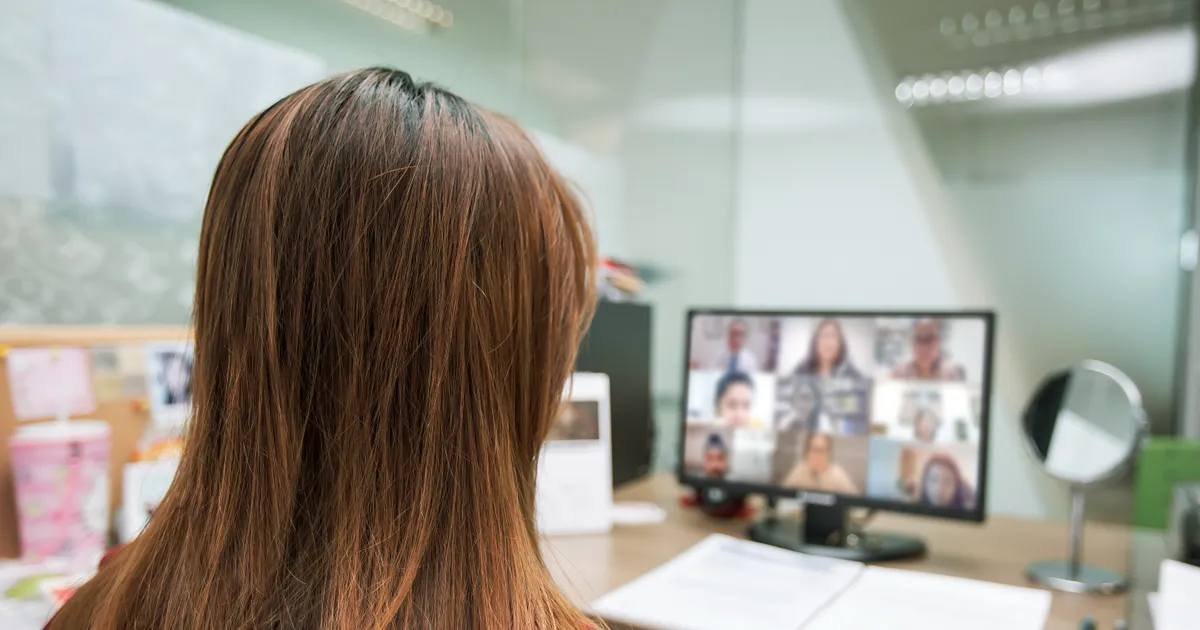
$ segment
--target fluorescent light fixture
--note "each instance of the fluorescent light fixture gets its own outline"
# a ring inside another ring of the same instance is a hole
[[[1075,106],[1125,101],[1184,90],[1190,86],[1195,76],[1195,35],[1189,26],[1153,32],[1095,45],[1048,59],[1039,64],[1043,69],[1041,77],[1031,77],[1027,69],[1024,83],[1031,84],[1040,80],[1042,89],[1023,92],[998,104],[1006,107]]]
[[[1196,38],[1190,26],[1180,26],[1089,46],[1040,61],[1022,68],[970,71],[935,79],[928,75],[921,79],[906,77],[896,88],[896,99],[907,106],[976,100],[983,95],[997,107],[1014,108],[1073,107],[1131,100],[1185,90],[1192,84],[1196,71],[1195,56]]]

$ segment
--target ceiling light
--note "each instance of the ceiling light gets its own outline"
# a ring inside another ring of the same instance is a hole
[[[965,32],[971,32],[976,30],[980,24],[979,20],[973,13],[967,13],[962,19],[962,30]]]
[[[1003,77],[1003,90],[1006,95],[1014,95],[1020,93],[1022,89],[1022,74],[1019,70],[1013,69],[1006,71]]]
[[[929,83],[929,89],[930,95],[934,100],[943,100],[947,94],[947,82],[941,78],[934,78]]]
[[[1009,13],[1009,22],[1014,25],[1019,24],[1024,24],[1026,17],[1025,9],[1020,6],[1013,6]]]
[[[427,0],[342,0],[347,4],[397,26],[416,33],[427,33],[436,28],[449,28],[453,23],[453,13],[447,9]]]
[[[1124,101],[1181,91],[1189,88],[1195,79],[1196,61],[1196,36],[1189,26],[1184,25],[1137,35],[1086,47],[1021,68],[988,70],[936,77],[930,74],[919,80],[911,78],[905,80],[906,88],[897,87],[897,98],[907,104],[906,94],[918,105],[986,98],[1002,102],[1004,107],[1076,107],[1094,104]]]
[[[1044,2],[1037,2],[1032,9],[1032,15],[1035,20],[1043,20],[1049,18],[1050,14],[1050,7]]]
[[[976,97],[982,93],[984,86],[984,78],[979,74],[972,73],[965,80],[966,93],[969,99],[974,94]]]
[[[1034,93],[1026,91],[1012,101],[1010,106],[1037,107],[1078,106],[1092,104],[1123,101],[1184,90],[1190,87],[1195,77],[1196,59],[1196,38],[1190,26],[1181,26],[1094,45],[1045,60],[1040,79],[1041,89]]]
[[[912,88],[912,93],[914,100],[921,101],[929,97],[930,91],[929,84],[922,80],[914,81]]]
[[[961,96],[965,93],[966,82],[961,76],[953,76],[947,80],[947,90],[950,96],[956,98]]]

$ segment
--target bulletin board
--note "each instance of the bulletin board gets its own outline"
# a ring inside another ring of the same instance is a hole
[[[14,486],[8,441],[19,424],[50,421],[54,418],[36,419],[20,423],[15,415],[5,355],[13,348],[81,348],[87,350],[99,346],[161,342],[184,342],[190,337],[190,330],[183,327],[42,327],[0,326],[0,558],[16,557],[19,552],[19,544]],[[116,514],[121,500],[121,473],[125,464],[131,460],[140,438],[151,419],[145,399],[124,399],[112,401],[97,400],[95,412],[71,417],[99,419],[108,422],[112,428],[111,493],[111,514]]]

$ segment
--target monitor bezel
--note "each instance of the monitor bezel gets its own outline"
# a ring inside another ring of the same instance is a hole
[[[835,506],[864,508],[979,523],[986,519],[993,360],[996,315],[994,311],[986,310],[852,310],[838,309],[770,310],[723,308],[694,308],[687,311],[684,346],[684,366],[678,450],[677,478],[681,484],[693,487],[702,492],[710,488],[719,488],[730,494],[756,494],[774,498],[798,498],[805,493],[833,497]],[[777,485],[726,481],[688,475],[685,466],[685,451],[687,439],[692,328],[697,316],[784,317],[830,317],[973,319],[985,321],[985,338],[983,376],[981,384],[979,457],[975,507],[970,510],[943,508],[916,503],[782,487]]]

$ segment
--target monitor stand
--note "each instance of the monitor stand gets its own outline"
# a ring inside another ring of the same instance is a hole
[[[856,531],[851,528],[847,508],[843,506],[822,506],[809,503],[804,506],[805,520],[779,518],[775,516],[773,506],[769,506],[764,517],[749,528],[749,538],[754,541],[804,553],[862,562],[881,562],[920,557],[926,553],[926,545],[921,538],[905,535]]]

